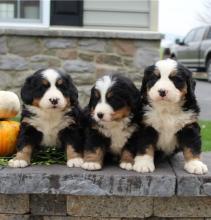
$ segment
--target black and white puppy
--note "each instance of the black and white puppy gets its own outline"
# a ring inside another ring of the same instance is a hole
[[[198,120],[199,108],[194,94],[195,84],[192,78],[192,73],[182,65],[176,62],[175,60],[168,59],[159,61],[145,70],[141,91],[142,101],[144,104],[144,115],[143,120],[145,128],[143,133],[145,140],[139,150],[139,155],[136,156],[133,168],[135,171],[142,172],[151,172],[155,170],[154,161],[154,157],[159,150],[166,155],[171,155],[175,152],[181,150],[183,151],[185,162],[184,168],[187,172],[197,174],[203,174],[208,171],[207,166],[200,160],[201,146],[200,128],[197,121]]]
[[[71,167],[75,166],[77,167],[81,165],[83,161],[82,158],[82,148],[83,144],[82,142],[83,138],[81,137],[82,133],[80,126],[81,116],[81,111],[78,102],[78,92],[71,79],[70,76],[53,69],[44,69],[36,72],[31,76],[27,78],[21,90],[21,97],[24,104],[23,106],[20,132],[18,140],[17,151],[16,157],[9,161],[9,167],[25,167],[30,164],[32,151],[37,149],[41,146],[59,146],[66,149],[67,155],[67,166]]]
[[[131,170],[133,166],[134,158],[137,147],[140,145],[139,140],[139,129],[137,116],[139,116],[138,110],[140,97],[139,91],[135,86],[128,78],[118,75],[107,75],[97,80],[97,81],[91,91],[90,101],[87,107],[88,116],[90,120],[86,133],[86,140],[84,150],[84,162],[81,167],[88,170],[97,170],[102,168],[105,155],[108,152],[120,156],[120,167],[124,169]]]

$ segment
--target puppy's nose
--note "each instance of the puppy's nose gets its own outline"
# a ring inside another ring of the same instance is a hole
[[[50,104],[57,105],[59,100],[58,98],[51,98],[48,100],[52,103]]]
[[[158,92],[161,97],[165,97],[167,93],[167,91],[162,89],[158,90]]]
[[[104,114],[100,112],[98,113],[97,114],[98,118],[101,119],[103,118]]]

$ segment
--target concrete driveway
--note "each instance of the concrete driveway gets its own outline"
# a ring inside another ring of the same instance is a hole
[[[197,99],[199,103],[201,109],[200,118],[200,119],[205,120],[210,120],[211,122],[211,83],[209,83],[205,81],[201,81],[197,80],[196,87],[196,93]]]

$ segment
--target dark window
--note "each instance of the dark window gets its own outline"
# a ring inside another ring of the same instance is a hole
[[[205,28],[198,28],[195,30],[195,34],[194,37],[192,41],[194,42],[201,41],[203,39],[205,31]]]
[[[187,44],[193,41],[195,33],[195,30],[191,30],[193,31],[190,31],[187,35],[184,40],[184,43]]]
[[[52,0],[51,3],[51,25],[57,25],[76,26],[82,26],[83,24],[83,1],[81,0],[68,1],[66,0],[65,1],[61,0]]]
[[[211,39],[211,28],[209,28],[209,33],[208,31],[207,39]]]

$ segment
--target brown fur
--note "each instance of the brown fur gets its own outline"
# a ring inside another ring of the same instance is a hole
[[[17,152],[15,159],[16,160],[24,160],[28,162],[29,164],[31,160],[32,148],[30,145],[28,145],[24,147],[21,151]]]
[[[126,117],[129,116],[130,112],[131,112],[129,107],[123,107],[123,108],[118,110],[112,114],[112,120],[121,120],[121,119]]]
[[[104,155],[104,151],[100,148],[98,148],[94,151],[96,152],[85,151],[84,156],[84,161],[87,162],[96,162],[102,165],[103,163]]]
[[[121,155],[121,162],[130,163],[132,163],[133,165],[134,161],[134,157],[132,153],[127,150],[123,150],[122,154]]]
[[[185,160],[185,161],[189,161],[195,159],[200,159],[200,155],[193,155],[193,154],[190,148],[186,147],[185,147],[183,151],[184,156]]]
[[[82,157],[82,155],[81,154],[76,152],[72,146],[73,145],[67,145],[66,151],[67,155],[67,160],[73,159],[76,158]]]

